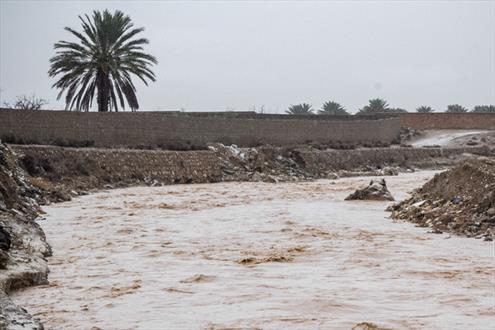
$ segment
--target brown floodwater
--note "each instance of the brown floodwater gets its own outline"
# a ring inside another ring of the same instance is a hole
[[[428,229],[401,222],[394,222],[384,210],[390,202],[343,201],[344,197],[358,187],[368,182],[371,178],[346,178],[302,183],[228,183],[128,188],[102,192],[46,207],[46,219],[40,221],[54,252],[49,261],[49,285],[30,288],[13,294],[13,300],[43,321],[47,329],[251,329],[350,329],[357,324],[367,322],[394,329],[492,329],[495,325],[495,252],[493,243],[472,239],[427,233]],[[408,191],[423,184],[434,172],[425,171],[385,178],[395,198],[404,198]]]

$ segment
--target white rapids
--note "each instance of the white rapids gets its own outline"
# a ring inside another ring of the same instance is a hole
[[[30,288],[13,294],[14,301],[42,320],[47,329],[234,329],[242,328],[285,329],[350,329],[364,321],[384,328],[403,329],[493,329],[495,325],[495,250],[492,242],[427,233],[428,229],[415,227],[412,223],[394,222],[384,210],[389,202],[342,201],[345,196],[371,179],[367,177],[299,183],[228,183],[128,188],[102,192],[46,207],[46,220],[40,222],[54,251],[50,259],[50,285]],[[390,190],[396,198],[404,198],[407,191],[419,186],[435,173],[426,171],[386,178]]]

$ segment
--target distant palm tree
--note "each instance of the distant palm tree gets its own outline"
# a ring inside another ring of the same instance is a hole
[[[113,110],[118,111],[120,106],[125,109],[124,97],[132,112],[140,107],[136,95],[136,89],[131,79],[131,75],[136,76],[147,85],[147,79],[155,82],[155,74],[151,71],[150,66],[157,63],[156,57],[143,52],[143,45],[148,44],[148,40],[144,38],[133,38],[145,29],[143,28],[133,28],[133,24],[128,16],[117,10],[113,14],[106,10],[102,12],[94,11],[92,16],[79,17],[82,23],[82,33],[66,26],[65,30],[78,38],[78,43],[74,42],[60,41],[55,43],[56,55],[50,59],[51,66],[48,72],[50,77],[60,76],[59,80],[52,86],[61,89],[57,99],[61,98],[62,94],[66,92],[65,101],[67,109],[75,109],[81,111],[87,111],[91,108],[95,92],[97,95],[98,111],[104,112]]]
[[[429,113],[433,112],[433,109],[429,106],[420,106],[415,110],[419,113]]]
[[[408,111],[402,108],[390,108],[385,112],[396,113],[407,113]]]
[[[349,114],[345,109],[345,108],[338,103],[332,101],[328,101],[323,104],[322,109],[318,111],[318,114],[331,115],[349,115]]]
[[[446,112],[453,113],[463,113],[468,112],[467,108],[464,107],[458,104],[454,104],[452,105],[448,105]]]
[[[374,99],[369,99],[369,104],[365,106],[361,109],[359,110],[358,114],[365,114],[378,113],[389,112],[390,109],[388,104],[385,100],[378,98]]]
[[[493,105],[477,105],[479,106],[475,106],[471,112],[478,113],[495,113],[495,106]]]
[[[314,114],[313,111],[312,106],[308,104],[304,103],[301,104],[293,105],[290,106],[286,112],[288,114],[295,115]]]

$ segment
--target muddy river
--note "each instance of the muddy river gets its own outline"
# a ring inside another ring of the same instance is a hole
[[[48,215],[40,222],[54,251],[53,257],[49,258],[50,284],[20,291],[13,296],[14,300],[44,322],[47,329],[209,329],[242,328],[281,329],[350,329],[361,322],[369,322],[385,328],[402,329],[493,329],[495,325],[495,251],[493,242],[427,233],[428,229],[416,227],[412,224],[392,221],[384,210],[390,202],[343,202],[345,196],[361,185],[366,184],[370,178],[349,178],[302,183],[229,183],[128,188],[101,192],[44,208]],[[397,199],[405,198],[407,191],[419,186],[435,173],[426,171],[386,178],[390,190]]]

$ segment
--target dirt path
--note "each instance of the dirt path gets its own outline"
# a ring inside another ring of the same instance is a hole
[[[44,321],[48,329],[90,329],[94,327],[105,329],[217,329],[230,328],[301,329],[318,328],[349,329],[361,322],[371,322],[379,326],[397,329],[490,329],[495,323],[494,244],[478,240],[429,234],[409,223],[393,223],[384,210],[388,202],[344,202],[343,197],[370,178],[349,178],[344,180],[281,184],[255,183],[230,183],[120,189],[79,198],[73,201],[47,207],[47,219],[41,222],[55,255],[50,259],[50,285],[28,289],[15,295],[13,300]],[[419,172],[386,179],[394,197],[403,198],[411,188],[420,186],[433,172]]]
[[[478,139],[484,136],[494,136],[493,131],[485,130],[426,130],[422,136],[412,141],[411,140],[411,145],[415,147],[435,146],[450,147],[463,147],[465,142],[471,137],[475,137]]]

